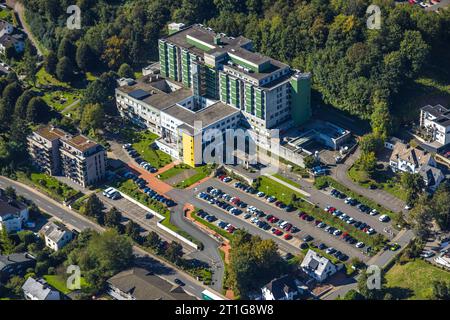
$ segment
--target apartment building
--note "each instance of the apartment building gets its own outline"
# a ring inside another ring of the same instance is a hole
[[[441,105],[436,105],[434,106],[428,105],[422,108],[421,107],[420,120],[420,127],[425,130],[430,142],[436,142],[442,146],[444,146],[450,143],[450,110],[449,110]]]
[[[60,129],[49,126],[44,126],[33,132],[28,138],[28,147],[29,153],[33,162],[39,169],[48,174],[66,176],[76,183],[84,187],[94,184],[100,181],[104,178],[106,170],[106,152],[102,146],[82,135],[73,136]]]

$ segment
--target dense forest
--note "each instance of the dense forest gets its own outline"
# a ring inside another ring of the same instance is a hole
[[[376,108],[393,108],[386,103],[408,86],[408,82],[420,75],[429,63],[442,63],[440,70],[448,70],[448,44],[450,40],[450,10],[443,10],[439,14],[424,11],[418,6],[411,6],[406,2],[400,5],[391,0],[200,0],[157,0],[111,1],[78,0],[77,3],[81,9],[82,30],[70,30],[64,27],[68,16],[65,9],[73,2],[66,0],[23,0],[28,12],[27,19],[33,31],[46,48],[57,53],[59,57],[66,55],[70,61],[81,69],[90,70],[108,68],[117,71],[122,63],[127,63],[136,68],[157,59],[157,39],[166,33],[166,24],[172,21],[191,23],[202,23],[233,36],[242,34],[254,41],[257,50],[267,55],[288,63],[301,70],[313,72],[314,87],[320,94],[324,102],[368,120]],[[380,6],[382,15],[381,30],[368,30],[366,8],[373,3]]]

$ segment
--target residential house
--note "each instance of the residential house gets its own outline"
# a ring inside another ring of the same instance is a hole
[[[436,167],[436,161],[429,152],[418,148],[414,148],[407,144],[397,142],[394,146],[393,152],[392,152],[389,163],[392,171],[396,172],[400,172],[419,173],[421,167],[427,165],[432,167]]]
[[[29,277],[25,282],[22,288],[23,294],[26,300],[61,300],[60,292],[50,287],[44,279],[40,279],[36,280],[32,277]]]
[[[436,191],[437,188],[440,184],[445,178],[444,174],[443,173],[440,169],[433,167],[429,165],[425,165],[420,168],[419,173],[421,176],[424,182],[427,189],[432,192]]]
[[[307,254],[301,264],[302,270],[309,276],[319,282],[323,282],[325,280],[330,276],[337,272],[337,268],[331,261],[312,250],[308,250]]]
[[[9,255],[0,255],[0,278],[6,277],[7,278],[17,275],[18,276],[23,276],[28,268],[34,268],[36,262],[33,256],[27,253],[14,253]]]
[[[431,142],[437,142],[440,146],[444,146],[450,143],[450,110],[449,110],[441,105],[436,105],[434,106],[428,105],[422,108],[421,107],[420,118],[420,127],[425,131],[427,139]]]
[[[180,286],[171,284],[160,277],[155,275],[149,271],[141,268],[133,268],[117,274],[107,280],[108,286],[108,294],[116,300],[196,300],[193,296],[188,295]]]
[[[21,230],[24,223],[28,220],[29,216],[29,211],[27,205],[19,201],[11,199],[5,196],[3,190],[0,189],[0,230],[7,229],[5,230],[9,233],[17,232]]]
[[[52,250],[57,251],[64,247],[68,243],[73,240],[74,234],[64,226],[62,224],[53,222],[49,222],[41,229],[41,233],[42,233],[45,239],[45,243],[47,247],[51,248]]]
[[[448,268],[450,268],[450,254],[448,253],[444,253],[439,256],[435,258],[435,262],[438,264]]]
[[[263,300],[293,300],[297,298],[304,290],[304,286],[298,281],[289,275],[285,275],[281,277],[272,280],[261,289],[262,295]]]
[[[23,34],[18,32],[18,30],[13,25],[6,21],[0,19],[0,53],[5,54],[7,47],[14,47],[15,51],[19,53],[23,52],[25,47],[25,43],[23,39]]]

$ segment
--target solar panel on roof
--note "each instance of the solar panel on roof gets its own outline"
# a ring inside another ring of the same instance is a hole
[[[151,94],[141,89],[139,89],[134,91],[133,91],[129,93],[129,96],[136,99],[141,100],[151,95]]]

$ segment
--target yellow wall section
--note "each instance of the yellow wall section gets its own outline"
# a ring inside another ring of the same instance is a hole
[[[183,150],[183,162],[188,165],[192,167],[195,167],[194,148],[194,137],[191,136],[183,132],[182,134]]]

